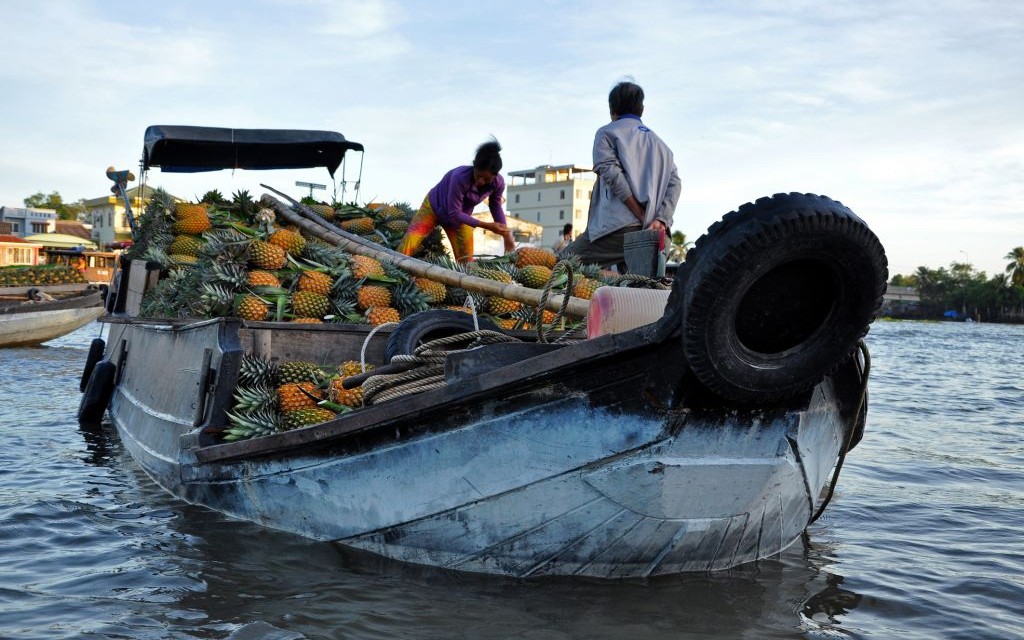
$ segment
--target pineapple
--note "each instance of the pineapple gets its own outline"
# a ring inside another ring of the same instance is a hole
[[[373,233],[375,229],[372,218],[366,217],[360,217],[342,222],[341,225],[342,229],[351,233],[354,233],[362,235]]]
[[[271,362],[258,356],[247,353],[243,353],[240,363],[238,381],[240,385],[255,387],[259,386],[276,387],[279,373],[278,367]]]
[[[325,376],[323,370],[313,362],[295,360],[297,361],[288,361],[280,365],[277,373],[282,384],[290,382],[308,382],[319,383]]]
[[[317,324],[323,324],[323,321],[321,319],[317,318],[296,317],[289,320],[289,322],[294,323]]]
[[[553,268],[557,262],[557,257],[552,250],[543,248],[526,246],[517,250],[516,255],[516,266],[520,268],[531,265],[541,265],[549,268]]]
[[[581,277],[574,282],[572,289],[572,294],[573,296],[587,300],[591,299],[594,291],[602,285],[602,283],[593,279],[585,277]]]
[[[237,298],[235,309],[236,316],[244,320],[253,321],[261,321],[265,320],[269,312],[268,306],[260,297],[250,294],[243,294]]]
[[[543,288],[552,276],[552,270],[548,267],[541,265],[526,265],[519,270],[519,282],[525,286],[536,289]]]
[[[310,318],[323,318],[330,310],[330,302],[327,296],[310,291],[297,291],[291,295],[291,303],[292,311],[296,316]]]
[[[414,277],[413,282],[417,288],[425,294],[431,304],[439,304],[444,301],[447,295],[445,284],[421,277]]]
[[[223,439],[228,442],[271,434],[282,430],[282,424],[280,418],[276,412],[272,410],[261,409],[253,412],[227,413],[228,418],[232,426],[224,431]]]
[[[363,373],[363,366],[359,361],[353,360],[348,360],[338,365],[337,367],[338,375],[344,377],[349,377]],[[369,371],[373,369],[373,365],[366,365],[366,370]]]
[[[358,289],[356,298],[359,309],[364,310],[374,307],[390,307],[392,300],[392,296],[390,290],[385,287],[373,285],[366,285]]]
[[[336,213],[334,208],[328,205],[322,204],[311,204],[307,207],[318,215],[328,221],[332,221],[336,218]]]
[[[366,310],[366,316],[370,324],[375,325],[380,325],[390,323],[397,323],[401,320],[398,310],[390,307],[372,307]]]
[[[333,286],[333,282],[330,276],[324,273],[317,271],[304,271],[299,278],[297,286],[297,291],[308,291],[325,296],[329,295]]]
[[[384,271],[383,267],[379,261],[373,258],[359,255],[353,255],[350,259],[352,277],[359,279],[370,277],[377,277],[384,276]]]
[[[493,315],[509,315],[521,310],[522,304],[518,302],[504,298],[493,296],[488,298],[487,309]]]
[[[276,245],[257,239],[251,242],[250,247],[250,261],[253,266],[259,269],[272,271],[283,268],[287,262],[287,254],[284,249]]]
[[[174,229],[177,234],[198,235],[212,226],[205,204],[176,203],[176,211]]]
[[[197,257],[201,243],[200,237],[182,234],[175,237],[168,249],[168,254]]]
[[[382,207],[377,210],[376,215],[382,220],[388,221],[397,220],[404,220],[406,217],[406,213],[400,208],[394,205],[389,204]]]
[[[358,407],[362,406],[362,402],[363,394],[361,385],[351,389],[344,389],[343,382],[347,376],[338,376],[331,380],[329,395],[330,400],[335,403],[350,407]]]
[[[393,220],[387,220],[384,224],[384,228],[385,228],[392,233],[398,235],[404,235],[409,226],[409,222],[402,219],[395,219]]]
[[[244,412],[252,412],[262,410],[273,410],[277,403],[277,395],[276,390],[268,386],[260,385],[250,387],[241,385],[236,388],[234,396],[235,401],[234,410],[239,413]]]
[[[248,271],[247,278],[247,284],[250,286],[265,286],[278,288],[281,287],[281,283],[277,276],[268,271],[260,270]]]
[[[277,388],[277,398],[278,408],[283,413],[306,407],[316,407],[318,401],[323,399],[323,394],[314,382],[287,382]]]
[[[295,231],[287,229],[278,229],[268,237],[267,242],[280,247],[290,254],[297,256],[301,254],[305,248],[306,241],[301,234]]]
[[[315,406],[311,407],[301,408],[286,412],[283,419],[283,429],[290,430],[300,428],[328,421],[336,417],[335,413],[322,407]]]

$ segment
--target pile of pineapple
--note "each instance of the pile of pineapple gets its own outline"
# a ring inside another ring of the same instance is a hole
[[[208,192],[198,203],[178,202],[162,190],[157,190],[139,220],[139,231],[128,257],[159,264],[162,278],[143,298],[141,314],[147,317],[182,318],[237,317],[247,321],[379,324],[396,322],[413,313],[436,307],[468,311],[469,303],[504,329],[529,329],[556,321],[556,314],[496,296],[486,296],[419,277],[372,258],[351,254],[276,220],[272,210],[260,207],[246,192],[237,192],[229,202],[216,191]],[[322,422],[361,405],[361,390],[344,390],[339,381],[356,373],[351,362],[328,368],[306,362],[274,364],[247,354],[225,440],[237,440]],[[589,299],[597,288],[613,281],[613,276],[592,265],[574,264],[571,284],[566,276],[552,277],[557,257],[549,250],[527,246],[500,258],[456,264],[446,252],[438,229],[425,241],[418,258],[476,276],[538,289],[549,286],[555,291]],[[396,248],[407,229],[413,212],[406,204],[370,205],[309,203],[309,207],[332,224],[388,248]],[[562,329],[567,329],[580,319],[562,318]]]
[[[83,284],[89,281],[78,271],[72,267],[61,265],[41,265],[39,266],[12,266],[0,268],[0,287],[40,286],[74,284]]]

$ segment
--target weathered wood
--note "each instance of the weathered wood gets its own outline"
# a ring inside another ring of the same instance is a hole
[[[515,284],[503,283],[462,273],[406,256],[366,240],[332,225],[328,228],[327,222],[299,203],[301,213],[268,194],[261,197],[261,204],[271,207],[276,214],[310,234],[352,253],[369,257],[392,264],[417,276],[485,295],[501,297],[538,308],[542,301],[542,291]],[[589,301],[570,296],[565,313],[579,318],[586,317],[589,307]],[[550,295],[544,308],[557,312],[562,307],[563,295]],[[261,186],[281,193],[265,185]]]

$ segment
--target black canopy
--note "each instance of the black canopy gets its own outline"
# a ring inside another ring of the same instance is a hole
[[[265,129],[235,129],[210,127],[153,125],[146,129],[144,143],[143,170],[158,166],[163,172],[189,173],[227,169],[292,169],[324,166],[333,177],[347,150],[363,151],[363,144],[346,140],[342,134],[328,131]]]

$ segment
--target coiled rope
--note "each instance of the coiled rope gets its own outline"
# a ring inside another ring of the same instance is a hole
[[[446,358],[451,352],[462,351],[481,346],[506,342],[520,342],[517,338],[499,332],[487,330],[480,330],[439,338],[418,346],[412,355],[396,355],[391,360],[391,364],[408,364],[415,367],[401,373],[373,375],[362,384],[364,405],[370,405],[408,395],[442,387],[446,384],[444,372]],[[461,348],[451,348],[461,344]]]

